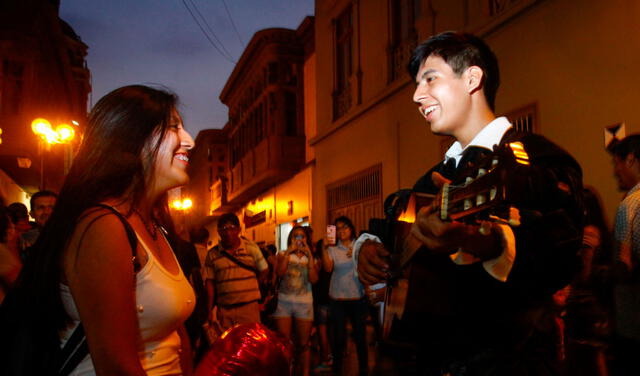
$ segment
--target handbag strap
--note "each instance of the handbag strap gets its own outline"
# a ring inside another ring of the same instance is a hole
[[[58,376],[67,376],[73,371],[89,352],[87,341],[82,324],[80,322],[69,339],[65,344],[59,357],[63,359],[58,372]]]
[[[60,354],[61,363],[58,372],[58,376],[67,376],[76,368],[89,352],[87,341],[82,323],[80,322],[74,330],[68,340],[63,347]],[[136,254],[137,246],[137,237],[133,229],[124,216],[111,206],[104,204],[97,204],[96,206],[109,210],[118,217],[125,229],[130,247],[132,251],[132,262],[136,273],[140,270],[141,266]]]
[[[256,268],[250,266],[242,262],[225,250],[221,248],[221,254],[239,266],[256,274],[257,275],[259,274]]]

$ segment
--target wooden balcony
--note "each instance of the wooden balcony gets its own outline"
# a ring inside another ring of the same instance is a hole
[[[305,136],[270,136],[261,141],[256,147],[248,152],[240,161],[231,167],[231,178],[229,182],[229,204],[235,205],[242,204],[250,200],[263,191],[291,177],[303,167],[305,158]]]

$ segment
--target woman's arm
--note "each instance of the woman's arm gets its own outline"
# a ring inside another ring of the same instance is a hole
[[[284,252],[278,253],[276,257],[276,273],[279,277],[283,277],[286,273],[287,267],[288,269],[289,259],[290,253],[291,253],[295,246],[293,246]]]
[[[135,303],[135,278],[132,261],[132,251],[123,224],[115,215],[101,210],[89,215],[78,223],[64,254],[64,272],[85,331],[95,370],[97,375],[146,375],[138,358],[139,343],[139,333]]]
[[[189,376],[193,375],[193,364],[192,359],[194,358],[194,354],[192,352],[190,341],[188,334],[184,325],[181,325],[178,329],[178,333],[180,337],[181,343],[180,362],[183,376]]]
[[[310,284],[314,284],[318,281],[319,277],[318,272],[318,265],[315,261],[315,257],[313,255],[311,251],[308,247],[304,247],[304,251],[306,254],[309,261],[308,262],[308,277]]]
[[[330,254],[329,255],[328,246],[326,240],[325,240],[322,251],[322,265],[324,269],[325,272],[330,273],[333,271],[333,261]]]

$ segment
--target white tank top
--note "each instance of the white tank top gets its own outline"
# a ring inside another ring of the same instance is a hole
[[[140,237],[138,236],[139,245],[144,249],[148,257],[147,262],[141,270],[137,273],[135,289],[137,314],[141,339],[139,355],[142,366],[148,375],[182,375],[179,359],[181,344],[177,329],[190,315],[195,305],[195,295],[191,286],[180,268],[176,275],[172,274],[161,265]],[[65,309],[74,322],[60,334],[62,347],[64,345],[79,322],[79,316],[68,286],[60,284],[61,295]],[[90,356],[88,354],[74,371],[70,373],[71,376],[88,375],[96,375]]]

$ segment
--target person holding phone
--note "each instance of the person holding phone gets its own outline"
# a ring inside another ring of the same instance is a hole
[[[309,375],[310,363],[309,339],[313,322],[313,309],[312,284],[318,281],[318,270],[313,256],[311,252],[306,230],[301,225],[296,225],[289,234],[287,244],[287,249],[278,252],[276,262],[276,275],[281,279],[279,287],[277,308],[273,316],[277,330],[291,339],[292,325],[295,321],[296,333],[296,357],[300,362],[297,366],[303,376]]]
[[[350,219],[344,215],[335,219],[336,241],[332,245],[329,238],[333,229],[328,227],[322,255],[322,263],[325,271],[332,274],[329,288],[330,306],[329,318],[332,324],[331,329],[333,336],[333,370],[335,375],[343,375],[343,356],[346,343],[346,321],[347,317],[351,320],[358,357],[359,375],[368,375],[368,359],[366,335],[366,320],[368,312],[368,306],[364,296],[364,288],[354,272],[356,265],[353,259],[353,245],[356,235],[356,230]]]

